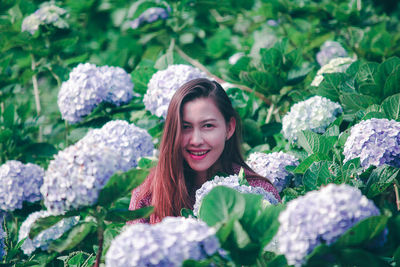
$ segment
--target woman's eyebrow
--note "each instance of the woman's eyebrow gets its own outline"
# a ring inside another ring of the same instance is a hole
[[[199,122],[201,123],[213,122],[218,121],[216,119],[212,118],[208,119],[206,119]],[[183,119],[183,123],[190,124],[192,123],[184,120]]]

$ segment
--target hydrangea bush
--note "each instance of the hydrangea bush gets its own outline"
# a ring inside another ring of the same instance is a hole
[[[91,113],[94,108],[103,101],[112,103],[116,105],[129,102],[133,96],[133,84],[129,75],[122,68],[105,66],[99,67],[93,64],[87,63],[80,64],[71,71],[67,81],[62,83],[58,96],[57,102],[63,119],[71,123],[75,123],[81,121],[83,117]]]
[[[370,166],[379,166],[386,164],[396,167],[400,167],[400,122],[393,120],[372,118],[372,119],[362,121],[352,127],[351,132],[345,143],[343,153],[345,156],[344,162],[360,157],[361,166],[366,169]]]
[[[16,209],[21,209],[24,201],[31,202],[37,201],[41,199],[40,188],[43,182],[44,172],[43,168],[37,165],[29,163],[28,164],[24,164],[18,161],[10,160],[0,166],[0,210],[8,211],[12,211]]]
[[[267,154],[266,153],[254,152],[249,155],[246,162],[255,172],[262,176],[268,178],[272,182],[276,189],[280,192],[286,187],[291,180],[292,176],[285,168],[288,166],[296,166],[300,163],[295,157],[287,153],[281,152],[275,152]]]
[[[345,72],[350,65],[355,61],[355,59],[348,57],[337,57],[339,58],[334,58],[330,60],[327,64],[323,65],[318,71],[311,84],[313,86],[319,86],[319,85],[323,80],[323,74],[328,73]]]
[[[19,230],[18,241],[25,239],[21,247],[24,254],[29,255],[33,253],[38,247],[42,250],[46,250],[51,242],[59,238],[67,231],[72,227],[77,224],[79,220],[79,216],[66,218],[60,221],[54,225],[47,229],[41,232],[35,237],[31,240],[28,236],[31,228],[33,224],[37,219],[46,217],[52,215],[47,211],[36,211],[38,212],[31,213],[22,224]]]
[[[181,266],[183,262],[188,259],[201,260],[206,258],[215,254],[220,247],[219,242],[215,235],[215,229],[208,227],[206,223],[192,218],[176,217],[166,217],[160,223],[152,225],[146,224],[138,224],[127,226],[123,232],[113,240],[109,249],[106,255],[106,266],[169,266]]]
[[[333,41],[326,41],[321,47],[319,52],[317,53],[316,57],[318,62],[320,66],[323,66],[327,64],[331,59],[343,57],[348,57],[348,53],[347,52],[342,46],[340,43]]]
[[[372,201],[367,199],[358,189],[344,184],[340,185],[330,184],[318,191],[310,191],[304,196],[299,197],[289,202],[286,208],[279,216],[280,227],[277,234],[279,250],[284,255],[290,265],[301,266],[305,261],[305,257],[312,252],[315,247],[323,243],[329,245],[333,243],[350,228],[358,222],[366,218],[379,215],[379,211]]]
[[[40,25],[51,25],[57,28],[63,29],[69,27],[69,25],[65,19],[69,16],[66,10],[57,6],[50,2],[46,2],[41,5],[41,7],[32,14],[25,18],[22,23],[21,29],[23,32],[26,31],[33,35],[38,30]]]
[[[150,23],[154,22],[158,20],[163,20],[169,17],[170,12],[171,12],[170,8],[165,9],[160,7],[153,7],[144,11],[139,17],[129,23],[132,29],[136,29],[140,26],[146,23]]]
[[[246,185],[240,183],[240,179],[238,175],[234,174],[236,175],[231,175],[226,177],[220,176],[216,176],[211,180],[204,183],[196,192],[196,200],[194,206],[193,212],[196,217],[200,209],[203,198],[216,186],[225,186],[233,189],[241,193],[259,194],[259,195],[263,196],[264,201],[268,204],[272,204],[274,205],[280,203],[271,192],[266,192],[263,188],[259,187],[254,187]]]
[[[324,133],[327,127],[343,112],[342,108],[339,104],[321,96],[315,96],[303,101],[299,102],[293,105],[290,110],[282,119],[282,131],[285,138],[291,140],[297,140],[297,134],[303,130],[310,130],[317,133]]]
[[[44,177],[44,183],[40,190],[44,197],[44,202],[48,210],[54,214],[59,214],[71,209],[76,209],[80,207],[94,204],[97,200],[98,194],[113,174],[118,171],[126,171],[133,167],[137,166],[137,158],[145,156],[150,156],[153,152],[153,147],[151,141],[151,137],[143,130],[135,126],[122,121],[111,121],[98,130],[92,130],[83,138],[75,144],[58,153],[50,163]]]
[[[194,79],[199,78],[206,78],[206,74],[194,67],[188,65],[180,64],[175,65],[170,65],[167,69],[158,71],[153,75],[148,84],[148,88],[146,93],[143,99],[146,109],[156,116],[166,118],[168,106],[171,99],[177,89],[187,82]]]

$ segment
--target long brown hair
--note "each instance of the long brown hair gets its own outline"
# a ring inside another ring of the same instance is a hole
[[[151,172],[142,186],[143,190],[140,197],[144,197],[147,194],[151,194],[152,201],[155,211],[150,217],[150,223],[155,223],[167,216],[179,216],[181,208],[192,208],[192,205],[189,194],[192,184],[191,179],[187,179],[193,172],[184,160],[181,151],[182,111],[184,104],[198,98],[208,98],[214,101],[215,104],[224,117],[227,124],[233,116],[236,121],[236,125],[234,133],[231,138],[226,141],[224,149],[219,160],[219,169],[211,172],[223,172],[229,174],[233,174],[233,169],[232,164],[236,164],[250,169],[246,164],[242,156],[240,148],[241,136],[241,127],[239,117],[234,109],[228,96],[222,87],[217,82],[202,78],[192,80],[186,83],[177,90],[170,102],[164,127],[164,131],[159,150],[159,160],[157,165]]]

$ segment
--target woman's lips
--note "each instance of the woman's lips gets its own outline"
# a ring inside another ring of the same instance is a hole
[[[209,151],[210,150],[195,151],[191,150],[187,150],[191,158],[195,160],[200,160],[204,158],[205,158]]]

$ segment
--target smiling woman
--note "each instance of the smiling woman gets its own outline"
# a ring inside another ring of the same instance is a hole
[[[268,192],[272,192],[276,198],[280,199],[277,191],[267,179],[258,175],[244,162],[240,149],[240,121],[225,91],[217,82],[206,79],[200,78],[188,82],[178,89],[171,100],[168,110],[162,140],[160,146],[160,157],[157,165],[151,172],[142,185],[133,190],[130,206],[132,210],[151,205],[155,207],[155,212],[147,219],[135,220],[128,223],[144,222],[157,223],[167,216],[179,216],[182,208],[193,208],[196,190],[200,188],[202,184],[218,173],[237,174],[242,166],[245,171],[245,175],[250,185],[264,188]]]

